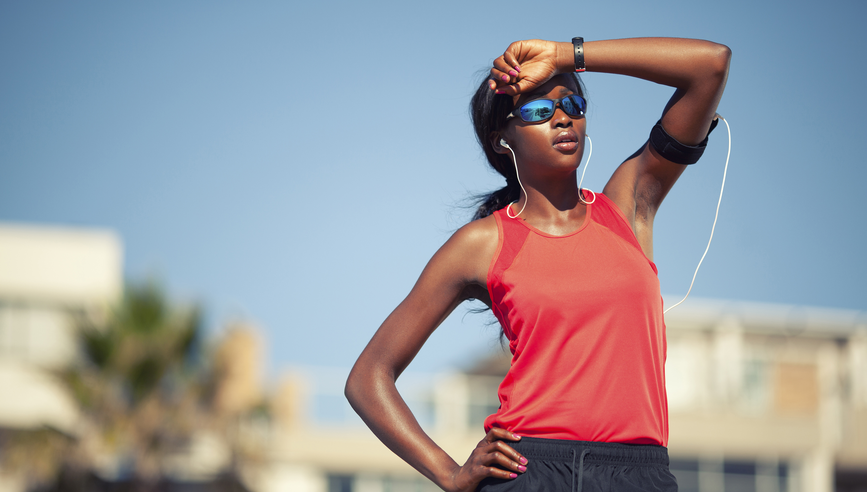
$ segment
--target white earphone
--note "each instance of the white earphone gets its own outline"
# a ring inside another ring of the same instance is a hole
[[[596,195],[593,191],[588,189],[593,196],[592,201],[588,202],[584,200],[583,193],[581,186],[592,154],[592,141],[589,136],[585,134],[586,139],[590,145],[587,160],[584,165],[584,168],[582,172],[581,177],[578,184],[579,194],[579,200],[586,205],[594,203],[596,199]]]
[[[515,166],[516,176],[520,187],[526,198],[527,194],[520,179],[520,178],[517,166],[517,159],[514,151],[508,144],[505,140],[501,138],[499,142],[501,146],[509,150],[512,154],[513,158],[513,162]],[[514,219],[518,217],[523,211],[527,204],[527,200],[525,198],[525,202],[520,211],[516,214],[514,216],[510,213],[512,205],[517,202],[517,200],[509,204],[506,209],[506,213],[508,217]]]

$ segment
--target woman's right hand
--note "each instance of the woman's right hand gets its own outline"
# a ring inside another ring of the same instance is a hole
[[[562,43],[535,39],[512,42],[503,55],[494,60],[489,87],[493,90],[510,95],[515,95],[529,91],[543,84],[556,75],[565,71],[570,71],[574,66],[574,54],[571,43]]]
[[[454,492],[473,492],[484,478],[492,477],[502,479],[512,479],[517,478],[518,474],[526,471],[527,460],[504,441],[519,441],[521,437],[502,428],[492,428],[478,444],[464,465],[457,469],[452,476],[452,486],[448,489]]]

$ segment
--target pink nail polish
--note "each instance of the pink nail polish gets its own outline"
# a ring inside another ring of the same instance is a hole
[[[505,94],[505,92],[501,90],[496,90],[495,93],[498,94]]]
[[[520,70],[520,66],[516,65],[515,65],[514,69],[518,72],[520,72],[521,68]]]
[[[517,474],[513,473],[510,473],[510,478],[517,478]]]
[[[507,75],[503,75],[501,76],[502,80],[507,81],[509,81],[509,77]]]
[[[526,467],[522,465],[519,465],[518,468],[519,471],[524,472],[526,471]]]
[[[516,77],[517,75],[518,77],[518,72],[514,70],[510,70],[509,73],[511,75]]]
[[[519,461],[523,464],[527,464],[528,462],[528,461],[525,457],[521,457]]]

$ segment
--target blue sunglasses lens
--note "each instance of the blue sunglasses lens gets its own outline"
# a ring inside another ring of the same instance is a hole
[[[578,100],[576,96],[570,96],[561,100],[561,105],[564,111],[568,114],[572,116],[576,116],[580,115],[584,113],[585,105],[583,99]]]
[[[536,100],[528,103],[521,107],[520,110],[521,118],[527,122],[533,122],[545,120],[551,117],[554,111],[554,102],[550,100]]]
[[[544,121],[552,117],[557,103],[559,102],[564,112],[571,116],[579,116],[583,114],[586,109],[586,103],[584,99],[577,95],[570,95],[559,100],[541,99],[530,102],[522,106],[519,110],[522,119],[527,122],[537,122]]]

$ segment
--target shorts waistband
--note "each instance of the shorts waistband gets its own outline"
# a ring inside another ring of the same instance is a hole
[[[633,466],[669,466],[669,458],[667,448],[659,445],[650,445],[581,441],[526,437],[522,437],[520,441],[507,443],[529,460],[536,460],[572,462],[576,453],[584,456],[583,461],[587,463],[600,463],[621,464]]]

